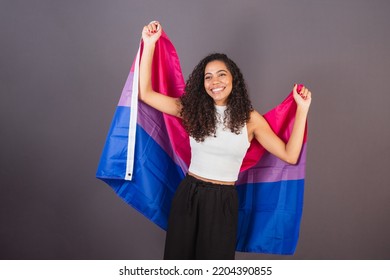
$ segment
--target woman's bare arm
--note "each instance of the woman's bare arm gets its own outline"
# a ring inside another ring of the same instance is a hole
[[[175,116],[180,117],[181,107],[181,103],[178,98],[175,98],[164,95],[153,90],[151,81],[152,65],[153,56],[155,48],[155,44],[160,37],[162,33],[161,25],[157,22],[153,22],[148,25],[144,27],[142,33],[142,37],[144,44],[143,51],[140,64],[139,87],[139,98],[144,102],[154,108],[162,112]]]
[[[265,149],[279,158],[291,164],[296,164],[301,152],[305,129],[307,116],[311,102],[311,92],[305,86],[298,95],[297,90],[297,86],[295,85],[293,89],[294,98],[297,104],[297,108],[292,133],[287,143],[284,143],[273,131],[266,120],[258,112],[254,111],[251,116],[250,124],[254,126],[253,132],[256,139]]]

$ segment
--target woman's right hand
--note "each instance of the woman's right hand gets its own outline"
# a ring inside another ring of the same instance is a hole
[[[145,26],[144,27],[142,33],[142,38],[144,42],[144,44],[155,44],[160,37],[162,33],[162,29],[161,24],[157,21],[152,21],[152,22]]]

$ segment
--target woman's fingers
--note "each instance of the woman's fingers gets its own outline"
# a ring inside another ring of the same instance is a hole
[[[146,27],[147,27],[149,33],[157,33],[160,28],[160,25],[158,21],[154,21],[150,22]]]
[[[297,84],[294,84],[293,91],[294,99],[298,106],[303,106],[301,107],[309,109],[311,102],[311,96],[312,94],[309,89],[304,86],[301,87],[298,93],[298,89]]]
[[[293,88],[293,92],[296,93],[297,93],[297,84],[294,84]]]
[[[300,92],[301,93],[299,93],[302,98],[306,100],[307,99],[311,97],[311,93],[308,88],[304,87],[303,87]]]
[[[306,87],[303,86],[300,91],[299,95],[303,98],[305,98],[307,94],[308,91]]]
[[[297,84],[294,84],[293,91],[294,94],[299,95],[302,99],[306,100],[310,98],[311,98],[311,93],[307,87],[303,86],[302,87],[299,91],[298,93],[298,88]]]
[[[143,27],[142,34],[142,38],[144,41],[145,42],[152,43],[157,41],[161,35],[162,31],[161,33],[162,29],[160,23],[157,21],[153,21]]]

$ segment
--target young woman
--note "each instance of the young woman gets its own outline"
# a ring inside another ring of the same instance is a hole
[[[296,164],[301,151],[306,121],[311,101],[311,93],[306,87],[297,92],[297,84],[292,89],[297,108],[295,120],[291,136],[286,144],[274,133],[263,116],[253,109],[248,96],[244,79],[238,66],[224,54],[212,54],[203,59],[194,69],[186,83],[185,94],[180,98],[173,98],[154,91],[151,82],[151,68],[155,45],[162,32],[162,26],[157,22],[153,22],[143,28],[142,35],[144,47],[140,65],[140,99],[161,112],[182,118],[183,124],[189,134],[192,155],[188,173],[179,186],[173,199],[168,225],[164,257],[166,259],[234,259],[238,213],[238,200],[235,185],[243,159],[253,137],[270,153],[291,164]]]

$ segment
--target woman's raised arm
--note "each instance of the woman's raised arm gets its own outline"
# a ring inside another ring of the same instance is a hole
[[[256,139],[265,149],[279,158],[291,164],[296,164],[298,160],[302,147],[308,111],[311,103],[311,92],[306,88],[304,86],[298,94],[297,89],[297,85],[294,85],[293,91],[293,95],[297,105],[297,109],[294,123],[291,135],[287,143],[285,143],[274,133],[266,120],[257,112],[252,112],[250,122],[254,128],[253,132]]]
[[[170,97],[157,92],[153,90],[151,80],[152,64],[153,56],[155,48],[155,44],[160,37],[162,33],[162,27],[158,22],[154,21],[144,27],[142,33],[142,37],[144,44],[143,51],[140,64],[139,87],[139,99],[141,100],[150,106],[162,112],[175,116],[180,117],[180,114],[182,106],[180,100],[177,98]]]

